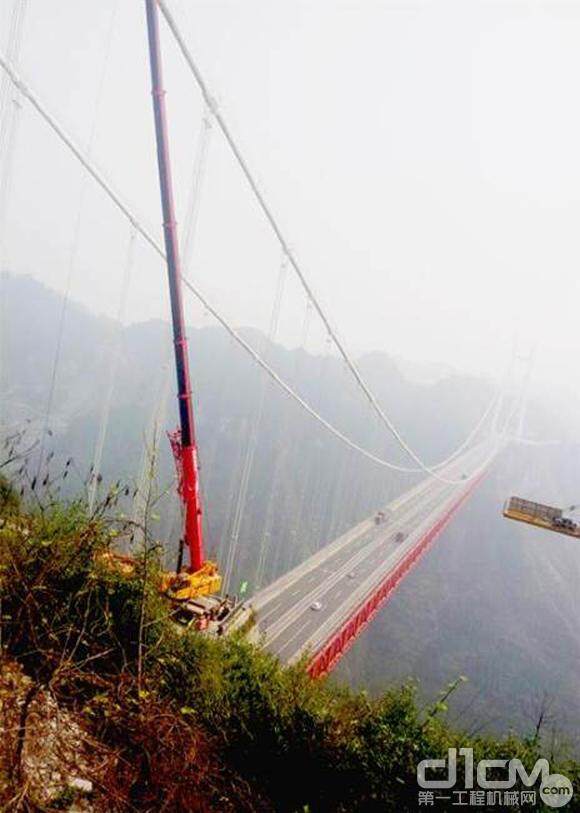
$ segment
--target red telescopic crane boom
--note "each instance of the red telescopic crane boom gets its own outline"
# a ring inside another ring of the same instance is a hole
[[[189,551],[191,571],[195,572],[201,569],[204,564],[201,509],[197,460],[189,363],[184,317],[180,259],[169,152],[167,121],[162,75],[158,12],[156,0],[146,0],[146,8],[153,103],[159,176],[163,217],[163,225],[171,306],[180,422],[180,431],[173,436],[172,443],[180,480],[179,489],[185,508],[185,542]]]

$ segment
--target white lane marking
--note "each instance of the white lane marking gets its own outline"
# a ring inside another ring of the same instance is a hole
[[[337,608],[335,612],[301,645],[287,662],[291,663],[298,659],[302,653],[308,649],[316,650],[317,646],[324,642],[352,611],[353,607],[359,606],[359,602],[355,600],[345,613],[345,606]],[[438,510],[432,510],[421,524],[413,533],[411,538],[420,537],[425,532],[425,528],[430,526],[444,513],[457,497],[455,489]],[[368,596],[387,573],[382,574],[377,580],[372,572],[359,590],[353,593],[353,599],[362,595],[363,599]],[[390,570],[402,559],[404,554],[412,545],[398,547],[394,553],[401,553],[392,564]],[[436,515],[435,520],[432,514]]]
[[[320,599],[332,590],[337,583],[341,582],[346,573],[363,562],[373,553],[385,544],[392,544],[392,534],[403,524],[403,517],[396,523],[392,523],[388,526],[389,538],[385,539],[384,535],[370,539],[365,546],[358,550],[344,563],[335,572],[330,578],[322,581],[312,592],[290,607],[269,627],[265,644],[268,648],[284,631],[301,617],[311,601]],[[406,524],[432,504],[435,499],[439,499],[441,492],[448,489],[447,485],[440,486],[438,482],[434,487],[435,493],[426,505],[423,503],[417,506],[412,513],[405,516]],[[261,619],[258,619],[258,627]]]
[[[408,536],[406,542],[395,547],[382,562],[382,567],[369,575],[352,594],[355,596],[366,595],[369,591],[364,592],[368,585],[374,582],[378,583],[386,575],[383,571],[384,565],[392,559],[391,569],[401,560],[408,550],[416,544],[417,532],[433,522],[433,514],[440,516],[457,496],[458,488],[445,485],[440,488],[435,488],[428,501],[420,505],[412,514],[405,517],[407,523],[415,518],[419,514],[423,514],[427,510],[427,515],[423,520]],[[297,653],[289,662],[293,660],[319,637],[319,633],[327,628],[329,621],[336,617],[346,605],[342,608],[338,607],[332,615],[315,632],[304,645],[300,647]],[[376,553],[380,553],[380,545],[376,545],[372,549],[368,545],[367,555],[361,566],[363,569],[377,559]],[[335,585],[327,585],[329,595],[326,603],[334,604],[336,600],[336,594],[333,602],[331,590]],[[351,602],[348,606],[351,613]],[[437,511],[433,508],[435,504]]]
[[[264,614],[259,612],[259,625],[262,624],[283,607],[285,603],[284,598],[286,591],[283,591],[275,600],[271,602],[268,608],[268,612]],[[301,575],[300,580],[304,579],[304,585],[296,591],[304,593],[310,583],[314,580],[318,580],[317,569],[307,576]],[[353,543],[360,543],[366,535],[368,535],[370,529],[366,529],[358,538],[353,539]],[[273,624],[278,624],[281,618],[287,613],[292,611],[292,607],[281,614]],[[340,550],[337,554],[337,558],[342,558],[344,551]],[[357,551],[363,549],[357,547],[354,552],[350,554],[351,558]],[[362,545],[369,545],[368,541]],[[339,566],[342,567],[342,563],[339,562]]]

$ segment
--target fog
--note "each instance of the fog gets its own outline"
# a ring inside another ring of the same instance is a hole
[[[411,675],[419,680],[422,701],[433,702],[443,686],[465,673],[472,683],[451,713],[482,730],[531,732],[525,704],[550,696],[558,729],[577,742],[580,707],[577,684],[580,561],[574,541],[504,519],[501,506],[511,494],[560,506],[578,505],[580,422],[578,299],[580,192],[580,108],[576,102],[580,60],[580,2],[342,2],[338,0],[167,0],[219,107],[316,294],[379,402],[412,448],[431,466],[466,446],[468,453],[450,464],[463,481],[473,470],[464,462],[492,436],[502,450],[482,483],[430,553],[344,659],[339,676],[374,693]],[[26,500],[90,494],[105,511],[112,494],[122,495],[115,509],[139,522],[155,493],[152,532],[171,568],[183,533],[172,454],[164,430],[178,422],[169,329],[166,269],[160,258],[129,224],[22,95],[4,80],[0,84],[0,113],[8,112],[12,142],[0,126],[0,273],[0,330],[0,425],[16,431],[2,442],[10,457],[22,442],[26,451],[3,464]],[[450,506],[448,492],[410,493],[422,474],[376,467],[300,409],[227,336],[188,290],[186,296],[206,552],[226,577],[224,589],[252,596],[381,509],[409,535],[439,528]],[[396,466],[409,467],[410,458],[374,414],[313,313],[290,267],[284,280],[281,250],[215,123],[209,130],[201,95],[162,19],[161,32],[178,221],[188,276],[311,407],[349,440]],[[163,241],[143,0],[0,0],[0,49],[14,52],[13,9],[25,12],[17,72],[159,242]],[[305,604],[333,618],[343,588],[339,586],[323,608]],[[353,566],[380,566],[351,547]],[[353,595],[369,595],[363,573]],[[201,144],[207,147],[203,174],[199,172]],[[495,384],[512,382],[506,399]],[[529,402],[518,398],[529,379]]]
[[[535,348],[534,387],[567,409],[580,395],[576,364],[580,342],[577,324],[580,194],[580,110],[575,102],[580,64],[580,5],[554,2],[297,2],[172,0],[170,5],[220,107],[334,324],[354,352],[381,350],[412,361],[430,361],[463,371],[495,377],[503,370],[516,342],[522,354]],[[160,237],[160,221],[143,4],[137,0],[28,0],[19,68],[23,78],[92,156],[118,190]],[[22,100],[3,226],[3,265],[17,274],[29,274],[100,313],[117,315],[129,228],[26,102]],[[234,324],[268,327],[281,255],[217,129],[211,137],[190,275]],[[203,109],[201,97],[166,28],[162,28],[177,205],[184,222]],[[164,269],[151,250],[139,239],[127,305],[121,316],[126,323],[168,315]],[[305,303],[296,283],[287,281],[279,337],[289,347],[299,344]],[[187,299],[187,317],[192,325],[212,323],[194,299]],[[13,2],[1,0],[0,33],[5,51]],[[322,351],[325,336],[320,326],[312,329],[310,343]]]

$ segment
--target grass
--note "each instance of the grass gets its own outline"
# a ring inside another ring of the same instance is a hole
[[[469,737],[445,724],[445,698],[428,710],[420,710],[412,683],[388,691],[375,699],[325,680],[313,681],[307,676],[303,663],[287,668],[242,638],[208,639],[193,631],[177,634],[166,603],[158,591],[160,568],[154,552],[143,553],[133,575],[122,575],[103,561],[118,531],[116,523],[90,517],[81,501],[44,510],[23,511],[9,493],[0,512],[0,552],[1,630],[4,654],[16,659],[34,680],[46,687],[81,719],[88,730],[116,753],[107,776],[96,784],[104,810],[169,810],[396,811],[417,809],[416,765],[421,759],[445,756],[449,747],[473,747],[475,760],[519,757],[528,769],[543,755],[541,739],[535,732],[527,738],[478,736]],[[572,760],[551,761],[552,772],[563,772],[574,781],[580,776],[580,766]]]

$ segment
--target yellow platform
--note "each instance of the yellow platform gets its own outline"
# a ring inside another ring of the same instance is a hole
[[[544,529],[576,538],[580,538],[580,527],[574,529],[562,527],[556,524],[555,521],[562,517],[562,510],[554,507],[533,502],[514,497],[512,497],[504,507],[503,512],[503,516],[516,521],[523,522]]]
[[[200,570],[194,573],[182,572],[178,574],[174,572],[165,572],[162,577],[162,590],[170,597],[178,601],[186,601],[194,598],[220,593],[222,579],[216,563],[207,560]]]
[[[206,561],[200,570],[194,573],[190,573],[186,571],[179,573],[168,571],[162,572],[161,583],[161,591],[170,598],[180,602],[219,593],[221,588],[222,580],[217,564],[211,561]],[[108,551],[101,556],[101,561],[107,566],[126,576],[130,576],[135,571],[135,560],[131,557]]]

